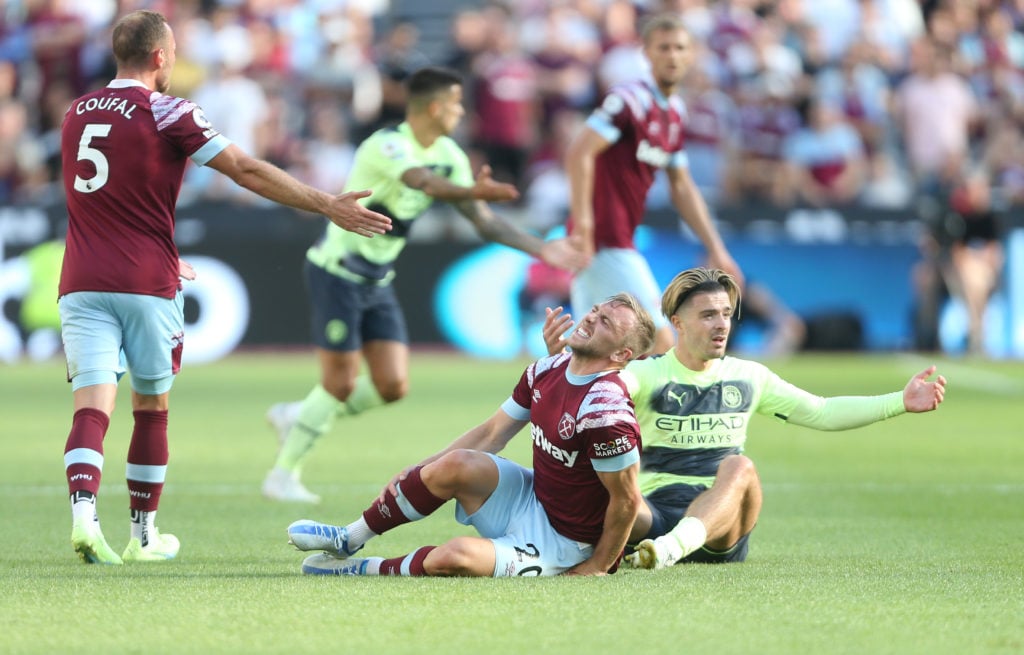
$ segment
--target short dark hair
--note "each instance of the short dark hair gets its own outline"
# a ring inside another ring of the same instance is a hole
[[[160,47],[167,35],[167,20],[161,13],[149,10],[138,10],[127,14],[118,20],[113,30],[112,43],[113,54],[119,67],[139,67],[144,65],[151,53]]]
[[[430,102],[437,94],[448,91],[453,85],[462,85],[462,78],[456,71],[441,67],[424,67],[412,73],[406,82],[406,87],[410,104],[425,104]]]

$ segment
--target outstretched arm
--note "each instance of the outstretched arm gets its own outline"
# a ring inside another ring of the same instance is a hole
[[[456,208],[468,219],[472,222],[478,233],[485,240],[505,245],[517,249],[540,259],[549,265],[571,271],[576,271],[584,267],[588,260],[579,247],[580,239],[576,236],[565,239],[546,241],[525,231],[493,212],[485,202],[477,200],[455,203]]]
[[[275,202],[298,209],[321,214],[343,229],[369,237],[375,234],[383,234],[391,229],[390,218],[367,209],[359,203],[359,199],[370,195],[369,191],[351,192],[335,196],[306,185],[279,168],[265,161],[250,156],[235,144],[231,144],[206,164],[212,168],[228,176],[239,185]]]
[[[937,367],[931,366],[910,379],[903,391],[876,396],[843,396],[822,398],[809,394],[796,405],[787,418],[787,422],[821,430],[844,430],[863,426],[907,412],[918,413],[935,410],[943,400],[946,380],[941,374],[935,380],[929,381],[929,377],[935,373]]]

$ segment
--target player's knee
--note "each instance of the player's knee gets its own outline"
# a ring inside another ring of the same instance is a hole
[[[743,455],[730,455],[723,460],[719,468],[719,477],[725,478],[735,483],[747,486],[757,483],[758,479],[757,471],[753,462],[750,458]]]
[[[476,451],[465,449],[457,449],[446,454],[423,468],[421,474],[423,481],[432,492],[439,496],[450,497],[457,495],[460,491],[477,484],[496,472],[493,463],[488,456]]]
[[[456,537],[432,551],[424,563],[431,575],[448,576],[469,575],[475,571],[476,553],[471,538]]]
[[[387,403],[395,402],[405,397],[408,392],[408,380],[404,378],[399,379],[389,380],[375,383],[377,390],[383,400]]]

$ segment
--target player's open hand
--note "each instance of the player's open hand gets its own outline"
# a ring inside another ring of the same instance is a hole
[[[549,354],[554,355],[564,351],[567,340],[564,335],[575,326],[570,313],[563,313],[563,307],[559,306],[553,309],[549,307],[545,309],[545,319],[543,327],[543,337]]]
[[[329,220],[343,229],[370,238],[377,234],[383,234],[391,230],[391,218],[368,209],[358,202],[359,199],[370,196],[372,192],[367,190],[344,193],[333,198],[330,208],[325,214]]]
[[[479,172],[475,180],[473,188],[473,196],[475,199],[493,202],[511,201],[517,199],[520,195],[518,190],[513,185],[496,181],[491,177],[492,173],[491,169],[488,165],[484,165]]]
[[[937,408],[944,398],[946,380],[943,375],[938,375],[936,379],[929,381],[929,377],[936,373],[936,366],[932,365],[911,378],[904,390],[903,394],[904,406],[908,412],[917,413],[931,411]]]
[[[570,271],[574,273],[589,265],[590,258],[579,246],[579,241],[571,238],[556,239],[544,242],[539,253],[540,259],[549,265]]]

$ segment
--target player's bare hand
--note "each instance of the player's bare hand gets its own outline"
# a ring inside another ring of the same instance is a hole
[[[378,496],[376,502],[379,503],[383,503],[387,495],[398,496],[398,485],[407,478],[408,474],[417,466],[409,466],[394,476],[382,490]]]
[[[484,165],[481,169],[476,177],[473,188],[473,197],[479,200],[494,202],[510,201],[518,198],[520,194],[514,185],[496,181],[491,177],[492,173],[491,169],[488,165]]]
[[[179,258],[178,263],[178,271],[179,277],[185,280],[191,281],[196,279],[196,274],[195,270],[191,264],[184,260]]]
[[[563,572],[561,575],[568,576],[602,576],[607,575],[607,571],[599,568],[595,566],[587,560]]]
[[[377,234],[384,234],[392,229],[391,218],[368,209],[358,202],[359,199],[370,196],[372,192],[367,190],[344,193],[333,198],[330,208],[325,214],[329,220],[343,229],[370,238]]]
[[[543,326],[543,337],[549,354],[554,355],[564,351],[567,340],[564,335],[575,326],[570,313],[563,313],[563,307],[559,306],[555,308],[545,308],[545,320]]]
[[[570,271],[574,273],[584,268],[589,264],[590,258],[579,246],[579,240],[574,240],[570,238],[559,239],[543,242],[539,255],[541,260],[552,266]]]
[[[929,378],[936,373],[936,366],[932,365],[911,378],[903,392],[904,407],[908,412],[917,413],[931,411],[937,408],[944,399],[946,380],[943,375],[938,375],[936,379],[930,381]]]

